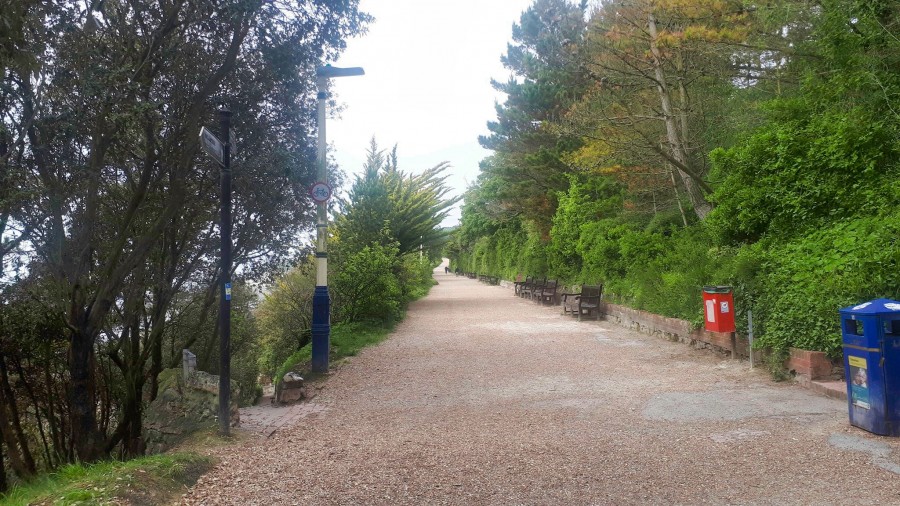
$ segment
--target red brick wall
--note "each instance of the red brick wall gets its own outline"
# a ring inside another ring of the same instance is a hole
[[[813,351],[791,348],[790,351],[790,356],[785,365],[787,369],[795,372],[796,374],[805,376],[812,380],[822,379],[830,377],[833,372],[833,365],[824,352]]]

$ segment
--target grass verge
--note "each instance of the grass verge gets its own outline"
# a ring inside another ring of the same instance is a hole
[[[330,361],[335,363],[347,357],[354,356],[365,347],[379,343],[385,339],[393,329],[393,325],[388,326],[375,322],[354,322],[334,325],[331,329],[330,340],[331,348]],[[290,356],[276,372],[275,378],[276,384],[281,381],[283,377],[287,372],[298,369],[303,369],[305,374],[309,374],[308,368],[311,358],[311,345],[308,344]]]
[[[179,452],[142,457],[125,462],[111,461],[88,465],[72,464],[64,467],[31,483],[14,488],[5,496],[0,499],[0,506],[37,505],[69,506],[80,505],[130,504],[135,506],[169,504],[173,502],[204,473],[213,466],[213,458],[189,452]]]

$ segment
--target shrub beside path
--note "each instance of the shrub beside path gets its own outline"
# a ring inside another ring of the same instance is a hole
[[[541,307],[513,296],[510,290],[443,273],[443,265],[434,272],[439,283],[425,299],[413,303],[406,318],[385,342],[367,349],[335,370],[313,401],[289,412],[293,418],[272,432],[217,451],[221,462],[184,495],[183,504],[302,505],[342,504],[900,504],[900,442],[849,427],[845,404],[788,384],[773,383],[764,371],[751,371],[746,364],[600,322],[581,322],[562,316],[559,307]]]

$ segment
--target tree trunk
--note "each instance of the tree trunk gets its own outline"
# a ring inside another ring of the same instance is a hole
[[[666,128],[666,134],[672,156],[682,166],[691,168],[692,164],[683,144],[683,140],[679,135],[676,115],[673,107],[669,89],[662,64],[662,57],[658,45],[658,35],[655,15],[651,10],[648,14],[648,29],[650,36],[650,47],[653,60],[654,75],[659,95]],[[679,168],[678,170],[695,212],[700,219],[704,218],[712,208],[706,200],[693,177],[685,171]],[[697,174],[696,170],[692,170],[693,174]]]
[[[14,474],[22,478],[26,478],[34,475],[34,470],[30,468],[24,459],[11,425],[6,403],[4,398],[4,402],[0,406],[0,437],[2,437],[1,447],[4,442],[8,450],[8,455],[10,466]]]
[[[40,403],[26,375],[20,359],[16,357],[11,357],[21,383],[32,404],[37,426],[44,451],[44,455],[46,459],[46,466],[49,468],[54,468],[56,464],[54,462],[50,452],[51,444],[48,440],[46,435],[45,426],[49,425],[52,421],[45,423],[42,417],[42,411]]]
[[[66,431],[62,413],[57,417],[56,410],[56,400],[60,397],[57,393],[51,372],[51,365],[50,360],[43,360],[44,378],[44,384],[45,388],[44,393],[47,399],[47,409],[51,436],[54,446],[57,460],[68,461],[71,457],[66,450],[66,442],[65,437]]]
[[[14,392],[10,386],[5,356],[0,353],[0,382],[2,382],[3,412],[3,432],[11,454],[17,454],[15,470],[17,475],[23,478],[33,476],[36,472],[35,462],[29,448],[27,439],[22,428],[20,415]]]
[[[120,441],[122,445],[121,452],[123,457],[132,458],[143,455],[146,447],[142,434],[142,426],[143,390],[144,380],[142,372],[129,366],[125,379],[125,398],[122,410],[122,418],[107,444],[105,451],[109,454]]]
[[[131,383],[126,401],[126,414],[130,419],[123,443],[123,449],[126,456],[132,458],[144,455],[146,446],[142,433],[143,399],[142,400],[144,383],[143,376],[139,371],[135,371],[134,377]]]
[[[669,169],[670,174],[676,201],[683,223],[684,227],[687,228],[688,226],[688,222],[677,186],[677,182],[674,175],[675,171],[670,166]]]
[[[70,376],[70,381],[68,392],[70,407],[70,429],[72,433],[72,439],[77,458],[83,462],[93,462],[99,459],[103,454],[103,438],[99,431],[97,422],[95,388],[96,380],[94,342],[94,335],[82,328],[71,331],[68,361]]]
[[[4,459],[2,439],[2,427],[0,427],[0,494],[4,493],[8,491],[8,484],[6,474],[5,459]]]

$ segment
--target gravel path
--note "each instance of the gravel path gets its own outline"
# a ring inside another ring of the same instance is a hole
[[[605,322],[580,322],[561,315],[559,308],[541,307],[513,296],[510,290],[443,273],[442,266],[435,274],[439,282],[428,297],[413,304],[406,319],[386,342],[365,350],[335,372],[316,398],[268,437],[253,437],[239,446],[221,450],[221,463],[184,496],[183,504],[302,505],[347,504],[900,504],[900,440],[877,437],[848,426],[846,405],[791,385],[772,383],[766,374],[706,352],[622,329]]]

